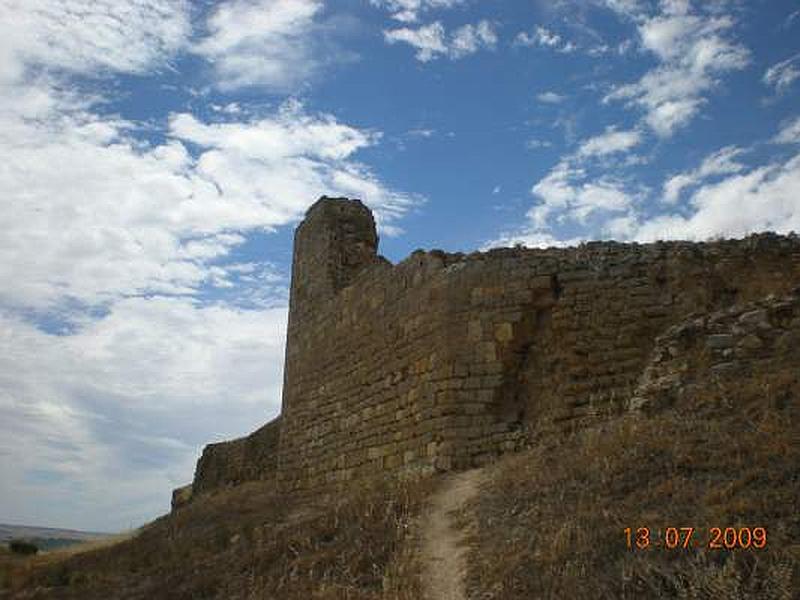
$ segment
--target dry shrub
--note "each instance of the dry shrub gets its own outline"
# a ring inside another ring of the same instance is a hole
[[[415,522],[430,483],[425,481],[413,483],[371,483],[355,488],[327,505],[299,503],[276,494],[269,484],[251,483],[199,499],[171,515],[163,517],[143,528],[136,536],[109,548],[96,549],[19,573],[11,585],[12,597],[51,598],[168,598],[173,599],[222,598],[269,598],[292,599],[409,600],[419,598],[418,571],[413,554]]]
[[[800,389],[795,371],[790,369],[730,385],[706,384],[681,405],[649,418],[629,415],[565,438],[544,438],[534,447],[493,467],[491,479],[475,506],[480,524],[472,541],[470,585],[474,598],[506,600],[537,598],[677,598],[696,599],[729,598],[790,599],[800,591],[800,479],[796,468],[800,461],[798,393]],[[766,527],[769,542],[764,550],[665,549],[628,550],[624,528],[646,527],[654,531],[672,527],[696,526],[695,540],[707,541],[709,527]]]

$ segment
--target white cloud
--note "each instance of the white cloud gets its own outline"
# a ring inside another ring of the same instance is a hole
[[[622,16],[633,18],[639,16],[643,9],[640,0],[597,0],[600,4]]]
[[[497,42],[497,36],[492,25],[487,20],[482,20],[476,25],[467,24],[455,30],[453,33],[450,45],[450,56],[453,58],[459,58],[474,53],[483,48],[494,48]]]
[[[515,39],[515,44],[530,47],[540,47],[547,48],[564,53],[569,53],[577,50],[577,46],[570,41],[565,40],[561,35],[542,26],[537,26],[529,33],[524,31],[519,33]]]
[[[608,128],[605,133],[587,140],[582,143],[577,153],[579,157],[600,157],[612,154],[625,152],[638,145],[641,141],[641,136],[640,132],[635,130],[619,131],[613,128]]]
[[[417,21],[420,14],[431,10],[452,8],[466,3],[467,0],[370,0],[370,3],[374,6],[385,8],[393,13],[392,18],[398,21],[408,23]]]
[[[773,139],[774,143],[785,144],[796,144],[800,143],[800,115],[786,122],[777,135]]]
[[[672,204],[678,201],[683,190],[697,185],[714,176],[741,172],[745,167],[735,159],[744,151],[736,146],[729,146],[721,149],[705,158],[698,168],[671,177],[663,184],[663,201]]]
[[[551,91],[547,91],[539,94],[536,97],[539,102],[553,104],[557,104],[563,102],[567,97],[564,95]]]
[[[561,36],[541,26],[536,26],[531,34],[524,32],[519,33],[516,40],[520,45],[531,46],[537,46],[556,47],[560,45],[562,40]]]
[[[173,115],[170,122],[171,141],[152,147],[143,147],[126,133],[126,124],[106,121],[87,113],[54,115],[46,122],[9,120],[0,135],[0,158],[5,166],[0,179],[8,196],[19,200],[0,206],[0,223],[6,232],[0,241],[0,277],[15,284],[0,291],[0,301],[16,305],[47,306],[70,298],[91,304],[139,293],[191,293],[209,278],[208,263],[225,257],[238,238],[226,236],[229,231],[267,230],[296,220],[314,199],[326,192],[360,196],[377,211],[381,222],[388,225],[413,202],[412,198],[386,189],[366,167],[352,160],[353,153],[377,141],[378,135],[343,125],[328,115],[307,115],[299,105],[290,104],[270,117],[245,122],[205,123],[188,114]],[[187,255],[187,246],[200,238],[207,244],[205,255]],[[199,150],[195,158],[188,153],[183,143],[191,141]]]
[[[748,169],[733,159],[742,151],[729,146],[707,157],[699,167],[686,173],[687,180],[676,180],[678,187],[697,186],[681,212],[661,213],[645,218],[638,214],[634,195],[627,191],[622,182],[606,179],[593,180],[582,170],[562,161],[531,189],[540,202],[528,211],[528,223],[516,232],[505,233],[486,247],[519,243],[535,246],[571,245],[585,238],[558,239],[552,231],[554,225],[574,221],[579,224],[593,216],[593,226],[603,237],[644,242],[666,239],[706,240],[715,237],[740,238],[754,232],[773,231],[784,234],[800,231],[800,154],[759,167]],[[708,180],[713,175],[725,175],[713,183]]]
[[[188,113],[171,115],[169,131],[175,137],[209,149],[221,150],[265,162],[278,161],[297,156],[322,160],[343,160],[358,150],[373,144],[380,138],[377,134],[363,131],[341,124],[329,115],[314,117],[304,113],[300,104],[286,103],[277,115],[248,122],[236,122],[203,123]]]
[[[574,246],[586,240],[582,238],[560,239],[549,233],[527,229],[519,231],[502,233],[498,238],[486,242],[480,249],[484,251],[494,248],[511,247],[520,245],[528,248],[541,248]]]
[[[702,186],[693,194],[689,207],[691,211],[689,216],[671,214],[657,216],[638,225],[635,238],[641,241],[649,241],[657,239],[679,239],[702,240],[717,236],[732,237],[741,237],[753,232],[769,230],[784,233],[800,230],[800,155],[796,155],[785,162],[777,162],[745,172],[738,173],[715,183]]]
[[[533,138],[526,142],[526,147],[533,150],[537,149],[546,148],[552,147],[552,143],[548,140]]]
[[[681,204],[680,211],[660,212],[646,216],[641,209],[640,198],[650,194],[647,187],[635,187],[628,180],[592,174],[590,158],[596,158],[593,152],[583,155],[578,151],[565,157],[531,188],[538,202],[528,211],[526,224],[517,231],[503,234],[488,246],[521,243],[532,245],[556,245],[580,241],[574,235],[575,226],[592,236],[627,240],[650,241],[661,239],[705,240],[714,237],[742,237],[754,232],[770,230],[785,234],[800,231],[800,153],[781,161],[773,160],[764,166],[748,167],[739,158],[749,150],[728,145],[705,157],[697,167],[671,177],[664,182],[662,201],[668,205],[676,203],[687,189],[694,188],[688,200]],[[773,143],[800,144],[800,118],[795,117],[784,124]],[[557,239],[556,230],[573,231],[571,239]],[[581,148],[595,147],[584,143]]]
[[[6,519],[16,522],[93,529],[116,530],[138,525],[168,510],[170,489],[190,479],[198,453],[205,443],[245,434],[279,412],[286,309],[243,311],[220,306],[200,307],[185,299],[133,298],[116,303],[106,317],[86,323],[76,334],[62,336],[49,334],[0,311],[0,374],[0,477],[10,493],[0,496],[0,510]]]
[[[436,130],[428,128],[416,128],[407,131],[405,135],[410,138],[431,138],[436,134]]]
[[[632,238],[636,231],[638,224],[635,214],[630,212],[620,216],[609,218],[602,226],[603,235],[611,239],[620,240],[628,240]]]
[[[569,160],[563,160],[531,188],[531,193],[539,199],[539,203],[529,210],[527,214],[532,226],[531,231],[543,233],[550,227],[552,218],[555,212],[560,221],[568,219],[582,223],[593,213],[604,214],[624,212],[630,208],[634,200],[621,182],[608,176],[597,179],[589,178],[583,169],[570,164]]]
[[[474,25],[468,24],[455,30],[448,36],[442,24],[438,21],[415,29],[405,28],[384,31],[384,37],[387,43],[392,44],[400,42],[409,44],[417,50],[415,57],[422,62],[428,62],[443,56],[455,60],[474,53],[482,49],[493,49],[497,42],[497,36],[491,23],[483,20]]]
[[[57,2],[50,0],[4,0],[0,18],[0,81],[15,80],[22,76],[26,66],[43,66],[47,69],[94,75],[105,70],[129,73],[141,73],[166,64],[173,55],[186,44],[190,34],[189,5],[183,0],[129,0],[125,2],[82,0],[67,2]]]
[[[208,34],[194,46],[194,52],[208,60],[213,66],[217,85],[224,91],[253,85],[284,91],[295,89],[312,77],[320,67],[320,59],[314,51],[312,35],[315,31],[315,19],[323,8],[322,0],[231,0],[218,6],[208,17],[207,24]]]
[[[663,12],[667,15],[674,16],[680,16],[689,14],[691,8],[691,4],[690,0],[662,0],[661,4]]]
[[[401,42],[409,44],[417,50],[416,55],[417,61],[426,62],[433,60],[441,55],[446,55],[448,51],[445,40],[445,31],[443,26],[438,21],[415,29],[405,28],[384,31],[384,38],[390,44]]]
[[[595,182],[583,183],[577,190],[577,194],[570,213],[575,216],[579,221],[583,221],[592,213],[596,211],[615,212],[625,211],[632,205],[632,199],[620,184],[609,178],[602,178]]]
[[[660,64],[648,72],[636,83],[618,86],[606,97],[606,101],[622,100],[645,110],[645,121],[659,136],[668,137],[687,124],[698,114],[706,100],[705,95],[718,85],[718,77],[728,72],[744,68],[749,62],[749,50],[727,37],[735,22],[727,15],[702,16],[688,13],[688,4],[673,2],[664,4],[664,13],[655,17],[644,19],[638,27],[642,47],[651,52],[659,59]]]
[[[767,70],[763,77],[763,82],[775,88],[776,92],[781,93],[787,90],[800,76],[800,52],[791,57],[774,65]]]
[[[623,180],[609,175],[593,176],[587,170],[592,164],[608,162],[613,155],[624,154],[641,143],[642,137],[638,130],[621,131],[609,126],[604,133],[583,141],[575,152],[566,156],[530,189],[537,202],[526,214],[529,223],[517,234],[504,234],[500,240],[495,240],[492,244],[524,239],[539,245],[543,240],[549,243],[552,239],[551,230],[554,224],[570,222],[584,226],[589,218],[604,220],[617,218],[631,210],[638,194],[631,192]],[[549,141],[532,140],[527,144],[530,149],[550,147]]]

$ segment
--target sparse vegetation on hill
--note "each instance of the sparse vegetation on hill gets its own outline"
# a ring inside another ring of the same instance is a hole
[[[24,540],[11,540],[8,545],[9,550],[15,554],[26,555],[34,555],[38,553],[39,547],[35,543]]]
[[[17,567],[6,577],[13,598],[150,599],[251,598],[372,600],[382,598],[417,600],[420,596],[416,564],[413,557],[412,524],[421,507],[431,482],[395,486],[377,484],[336,500],[326,509],[311,505],[290,505],[267,484],[251,483],[203,498],[145,527],[137,536],[113,547],[77,554],[63,560]]]
[[[653,416],[631,415],[564,439],[549,438],[527,451],[497,464],[476,506],[479,524],[471,557],[470,586],[475,598],[505,600],[544,598],[598,599],[653,598],[791,600],[800,591],[800,479],[797,468],[800,463],[798,392],[800,383],[796,369],[789,367],[767,378],[726,385],[704,385],[682,404]],[[707,544],[711,527],[766,528],[767,542],[765,549],[683,549],[683,532],[676,549],[663,548],[665,528],[696,527],[692,541]],[[628,549],[625,531],[629,526],[635,534],[637,528],[650,527],[652,544],[646,549]]]

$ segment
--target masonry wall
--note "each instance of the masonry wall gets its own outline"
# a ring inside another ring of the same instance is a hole
[[[229,441],[206,445],[197,465],[192,487],[173,497],[173,506],[185,504],[191,496],[211,491],[218,488],[240,484],[246,481],[276,479],[278,448],[280,436],[281,419],[278,417],[247,436]],[[185,489],[180,487],[176,492]]]
[[[800,286],[789,296],[769,296],[755,302],[741,303],[726,309],[688,319],[670,328],[658,337],[643,374],[629,402],[629,409],[651,413],[674,407],[698,409],[737,401],[737,397],[759,396],[776,408],[783,410],[800,390],[800,373],[797,368],[797,354],[800,347]]]
[[[323,199],[316,203],[296,230],[282,416],[245,438],[207,446],[197,466],[193,487],[179,490],[177,505],[195,495],[250,480],[272,480],[285,492],[333,491],[366,476],[423,474],[478,465],[536,439],[541,433],[574,430],[624,411],[639,396],[652,373],[646,372],[657,338],[676,324],[717,311],[786,294],[800,284],[800,238],[759,234],[740,240],[705,243],[672,242],[641,245],[597,242],[566,249],[504,249],[466,255],[417,251],[396,266],[379,256],[374,218],[362,203],[343,199]]]
[[[535,437],[541,431],[574,429],[621,411],[636,386],[658,333],[694,312],[705,312],[774,294],[786,293],[800,282],[800,239],[766,234],[741,240],[698,244],[680,242],[648,244],[588,243],[577,248],[538,250],[508,249],[467,255],[417,251],[395,267],[378,256],[372,216],[362,204],[341,199],[323,199],[311,208],[296,234],[280,443],[277,468],[278,484],[287,491],[327,489],[370,475],[424,473],[480,464]]]

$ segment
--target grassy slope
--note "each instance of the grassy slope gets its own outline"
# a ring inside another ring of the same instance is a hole
[[[415,545],[405,541],[414,534],[412,524],[430,485],[424,482],[394,489],[384,486],[362,489],[326,508],[291,506],[262,483],[247,484],[193,503],[172,516],[164,517],[145,527],[138,535],[111,548],[89,551],[64,558],[13,563],[5,569],[7,596],[17,598],[148,598],[279,598],[287,600],[336,599],[371,600],[380,598],[419,599],[417,567],[409,550]]]
[[[470,588],[480,599],[591,598],[791,599],[800,594],[800,423],[798,371],[790,366],[763,378],[724,387],[707,384],[681,405],[649,417],[631,415],[565,439],[548,439],[522,454],[504,460],[492,469],[492,478],[476,506],[480,521],[471,556]],[[708,540],[708,527],[766,527],[767,547],[763,550],[651,549],[628,551],[624,529],[645,526],[655,530],[667,527],[697,526],[696,541]]]

